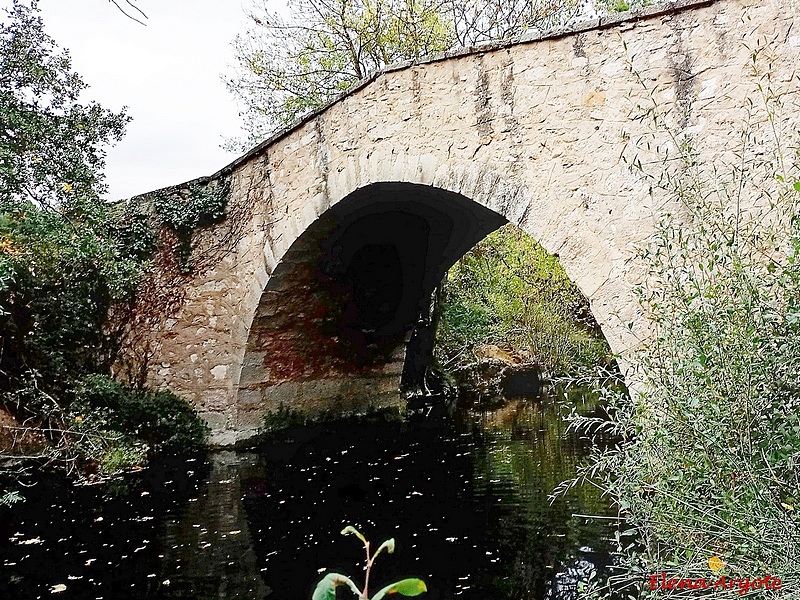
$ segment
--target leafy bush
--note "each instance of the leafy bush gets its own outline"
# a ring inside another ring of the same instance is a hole
[[[645,575],[668,572],[670,577],[757,577],[768,575],[782,578],[787,597],[796,597],[800,582],[800,351],[800,139],[783,114],[796,114],[797,106],[783,107],[784,98],[765,84],[747,104],[740,145],[732,150],[732,165],[719,156],[707,162],[688,137],[672,134],[673,145],[663,151],[661,172],[640,171],[655,193],[665,195],[677,211],[663,217],[642,256],[650,271],[650,284],[640,288],[641,300],[651,319],[655,335],[637,357],[637,395],[611,397],[610,424],[623,441],[616,447],[596,452],[579,479],[593,479],[618,503],[632,529],[621,536],[622,574],[606,583],[626,589],[632,598],[659,595],[688,598],[695,590],[651,591]],[[656,126],[665,131],[663,114],[657,105],[650,109]]]
[[[0,253],[6,283],[0,294],[2,334],[0,338],[0,369],[11,375],[33,369],[60,391],[65,378],[80,376],[108,365],[113,353],[114,340],[103,327],[103,318],[113,303],[129,298],[142,267],[135,261],[121,256],[118,246],[108,235],[107,228],[96,224],[101,219],[102,207],[86,207],[86,211],[67,215],[43,211],[32,205],[18,204],[11,209],[0,206]]]
[[[193,450],[201,448],[207,433],[207,428],[188,403],[169,391],[152,391],[129,388],[105,376],[91,375],[83,379],[75,391],[75,399],[69,408],[73,421],[80,416],[84,423],[92,423],[95,428],[117,432],[133,439],[145,442],[152,450],[159,451],[180,449]]]
[[[133,467],[137,467],[146,463],[146,457],[147,447],[140,444],[126,443],[119,443],[110,446],[103,454],[99,462],[99,470],[101,474],[108,475],[112,475]]]
[[[112,237],[108,208],[101,200],[105,146],[121,139],[128,116],[106,110],[95,103],[81,104],[78,99],[87,86],[71,68],[71,59],[46,33],[35,2],[14,1],[0,24],[0,109],[4,124],[0,131],[0,343],[0,369],[6,376],[0,382],[0,392],[8,391],[33,376],[54,392],[64,391],[69,378],[104,368],[109,360],[111,339],[103,329],[103,318],[111,304],[129,297],[142,268],[123,253]]]
[[[614,13],[623,12],[634,9],[638,9],[650,6],[653,2],[646,0],[597,0],[596,4],[598,9],[602,9],[610,13]]]

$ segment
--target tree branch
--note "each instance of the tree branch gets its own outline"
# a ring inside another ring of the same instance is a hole
[[[147,15],[137,6],[130,0],[125,0],[126,7],[120,4],[119,0],[109,0],[120,12],[130,19],[146,27],[146,23],[129,12],[131,8],[138,13],[144,20],[148,19]]]

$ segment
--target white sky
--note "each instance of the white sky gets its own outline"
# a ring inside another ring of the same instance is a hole
[[[48,34],[63,48],[69,49],[73,59],[73,67],[91,87],[84,93],[83,100],[97,100],[105,107],[116,111],[125,105],[133,119],[122,142],[108,150],[106,173],[110,199],[123,198],[213,173],[236,157],[220,148],[223,138],[240,135],[238,112],[232,96],[226,90],[220,78],[233,62],[231,43],[236,34],[244,31],[246,24],[243,7],[249,5],[248,0],[138,0],[136,4],[149,16],[146,27],[127,19],[107,0],[38,0]],[[10,5],[10,0],[0,0],[0,5]]]
[[[135,4],[147,14],[146,27],[127,18],[108,0],[38,0],[48,34],[62,47],[69,50],[73,59],[73,67],[90,87],[84,94],[83,100],[97,100],[105,107],[116,111],[126,105],[133,120],[128,126],[125,138],[115,147],[108,149],[105,173],[111,199],[120,199],[214,173],[237,157],[220,149],[224,137],[240,136],[238,109],[224,86],[220,75],[230,73],[233,60],[231,41],[248,26],[243,7],[252,5],[250,0],[136,0]],[[286,11],[286,0],[270,0],[271,10]],[[0,7],[10,6],[12,0],[0,0]]]

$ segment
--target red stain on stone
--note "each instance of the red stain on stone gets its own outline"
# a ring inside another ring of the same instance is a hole
[[[319,270],[319,255],[309,254],[304,261],[285,261],[276,270],[264,294],[251,330],[248,352],[263,352],[264,383],[273,384],[290,381],[304,381],[355,375],[362,376],[376,373],[392,360],[390,352],[403,342],[402,336],[382,340],[369,346],[363,332],[351,326],[345,314],[347,307],[352,305],[346,286],[323,275]]]

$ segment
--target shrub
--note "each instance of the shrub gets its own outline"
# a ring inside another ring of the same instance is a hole
[[[82,380],[75,391],[75,400],[69,408],[73,421],[79,416],[84,423],[91,423],[97,430],[108,430],[145,443],[154,451],[175,450],[195,450],[202,447],[207,433],[207,427],[188,403],[169,391],[151,391],[127,387],[105,376],[91,375]]]
[[[82,212],[68,215],[41,210],[29,203],[12,206],[0,206],[0,255],[6,283],[0,290],[0,327],[0,368],[11,377],[11,383],[28,370],[36,371],[48,384],[51,392],[62,392],[68,380],[107,367],[114,352],[115,340],[103,327],[105,315],[113,303],[129,299],[142,268],[136,261],[122,257],[107,227],[96,222],[105,219],[103,207],[86,206]]]
[[[783,106],[784,97],[771,90],[767,73],[763,85],[747,105],[740,145],[731,150],[734,163],[704,160],[691,138],[672,134],[669,155],[662,155],[662,171],[651,174],[634,163],[655,194],[664,194],[677,210],[663,217],[641,257],[649,267],[650,283],[640,289],[641,300],[652,321],[654,336],[636,358],[638,395],[610,397],[610,427],[623,439],[616,447],[596,451],[577,480],[592,479],[614,498],[632,529],[619,535],[622,573],[606,583],[633,596],[696,596],[696,590],[650,591],[645,576],[668,571],[668,576],[717,579],[719,575],[754,578],[770,575],[782,578],[787,597],[795,597],[800,587],[800,497],[800,212],[800,141],[781,115],[798,111]],[[656,105],[651,111],[660,130],[666,126]],[[597,427],[579,418],[575,423]]]
[[[146,457],[147,447],[139,444],[122,443],[110,446],[103,454],[99,462],[99,472],[105,475],[112,475],[123,471],[130,468],[142,465],[146,462]]]

